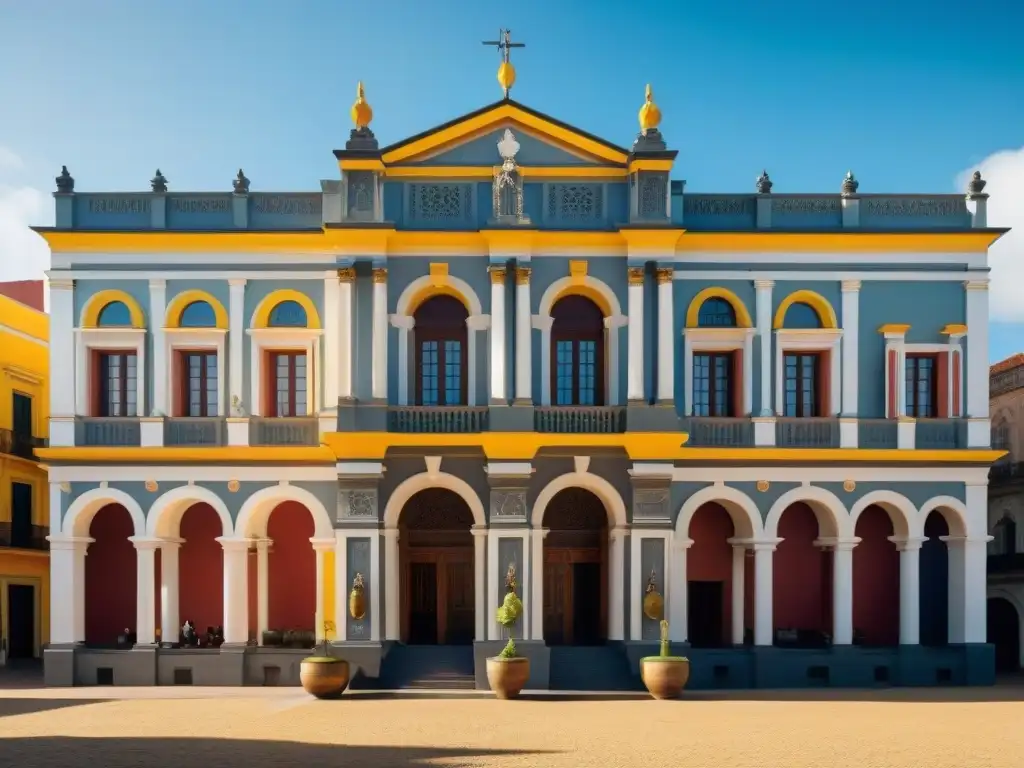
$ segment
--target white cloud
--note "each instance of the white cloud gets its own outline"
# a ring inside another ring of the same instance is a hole
[[[50,261],[49,248],[41,237],[29,229],[29,225],[53,223],[53,201],[49,196],[34,188],[25,186],[12,186],[0,184],[0,281],[44,279],[44,270],[49,269]]]
[[[989,193],[987,222],[989,227],[1012,227],[1010,231],[990,248],[989,262],[992,269],[990,288],[990,316],[992,320],[1007,322],[1024,322],[1024,297],[1021,293],[1024,282],[1024,147],[1014,150],[1005,150],[992,154],[973,167],[961,173],[957,180],[958,189],[965,189],[970,176],[978,169],[987,183],[984,192]]]
[[[0,169],[19,169],[23,167],[23,163],[21,157],[16,153],[6,147],[0,146]]]

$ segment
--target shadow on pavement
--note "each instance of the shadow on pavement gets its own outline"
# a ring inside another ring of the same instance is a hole
[[[100,703],[107,700],[78,698],[74,699],[19,698],[0,698],[0,718],[37,713],[93,704]]]
[[[534,751],[494,750],[459,748],[357,746],[308,744],[298,742],[214,739],[33,737],[0,739],[0,749],[6,765],[17,765],[21,768],[35,768],[39,766],[126,768],[142,766],[169,766],[206,765],[220,768],[276,766],[372,766],[376,768],[396,768],[410,766],[426,766],[439,761],[459,765],[469,765],[474,758],[491,759],[494,765],[500,765],[503,757],[545,754]]]

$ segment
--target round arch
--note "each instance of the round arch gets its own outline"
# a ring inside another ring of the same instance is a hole
[[[561,475],[549,482],[540,492],[534,502],[531,514],[531,525],[535,528],[542,528],[545,511],[551,501],[560,491],[575,487],[582,488],[593,493],[602,501],[608,516],[611,528],[625,528],[628,524],[625,505],[620,493],[606,479],[591,473],[578,471]]]
[[[699,328],[699,312],[701,307],[707,300],[715,298],[723,299],[731,305],[735,313],[737,328],[749,328],[753,327],[751,316],[742,300],[733,292],[723,287],[716,286],[703,289],[692,299],[687,310],[685,328]]]
[[[132,329],[145,329],[145,316],[138,302],[130,295],[124,291],[115,289],[105,289],[96,293],[88,299],[82,310],[80,320],[80,328],[94,329],[99,327],[99,320],[100,314],[105,307],[114,302],[121,302],[126,306],[130,314]]]
[[[432,488],[442,488],[454,492],[466,502],[473,516],[475,525],[486,526],[487,522],[484,507],[478,495],[468,483],[460,478],[445,472],[430,473],[424,472],[412,476],[400,483],[390,495],[384,511],[384,528],[397,528],[402,511],[409,500],[418,492]]]
[[[801,303],[809,305],[817,314],[823,329],[838,329],[837,317],[834,309],[830,302],[818,293],[805,289],[800,289],[790,294],[779,304],[774,316],[773,328],[777,330],[784,328],[785,317],[788,310],[793,304]]]
[[[849,515],[850,519],[849,524],[852,535],[856,530],[857,522],[860,516],[869,506],[876,505],[882,508],[888,515],[893,526],[894,537],[905,538],[909,537],[914,529],[917,513],[916,508],[911,501],[901,494],[887,490],[877,490],[869,493],[861,498],[851,507]]]
[[[772,506],[765,520],[765,534],[768,539],[778,538],[778,525],[783,514],[790,505],[801,502],[809,504],[817,517],[821,531],[823,518],[831,522],[834,531],[819,533],[819,535],[828,536],[834,535],[840,538],[848,538],[853,535],[848,512],[840,499],[826,489],[814,486],[801,486],[784,493]]]
[[[332,520],[325,506],[316,496],[306,489],[288,484],[284,484],[265,488],[252,494],[241,507],[234,528],[236,537],[244,539],[254,536],[265,537],[270,514],[280,504],[286,501],[295,501],[305,506],[314,519],[315,538],[334,538],[334,533]]]
[[[197,503],[207,503],[216,511],[221,523],[223,537],[231,537],[234,528],[230,514],[226,506],[219,496],[207,488],[186,485],[167,491],[156,499],[151,506],[147,519],[147,535],[151,537],[170,538],[178,538],[182,517],[191,505]]]
[[[605,317],[617,317],[622,314],[620,303],[613,290],[605,282],[588,275],[581,277],[566,276],[555,281],[544,291],[539,302],[538,315],[542,317],[550,317],[553,306],[560,299],[569,295],[578,295],[586,297],[595,303],[601,310]]]
[[[269,327],[270,314],[275,307],[285,301],[293,301],[299,304],[306,312],[307,322],[306,329],[322,329],[321,320],[316,307],[312,300],[305,294],[293,289],[280,289],[271,292],[261,300],[254,311],[251,320],[250,327],[254,329],[264,329]]]
[[[969,536],[970,532],[967,510],[963,502],[951,496],[936,496],[925,502],[921,507],[915,522],[914,536],[924,537],[925,524],[929,515],[934,511],[938,510],[946,521],[950,536],[957,537]],[[987,535],[986,530],[979,535]]]
[[[211,306],[215,316],[215,329],[228,329],[229,321],[227,312],[222,303],[208,292],[196,289],[192,289],[179,292],[168,304],[164,324],[166,328],[180,328],[182,312],[191,304],[197,302],[205,302]]]
[[[691,496],[682,506],[676,520],[675,535],[682,540],[688,539],[691,521],[698,510],[707,503],[718,503],[724,508],[732,519],[737,537],[757,539],[763,534],[763,526],[760,514],[754,501],[744,493],[735,488],[723,485],[706,487]]]
[[[403,290],[398,299],[396,307],[396,314],[402,316],[412,316],[419,307],[429,299],[439,295],[450,296],[459,300],[465,307],[470,316],[482,314],[481,302],[478,295],[466,281],[446,274],[443,279],[432,275],[425,275],[414,280]]]
[[[108,504],[119,504],[127,510],[132,519],[134,536],[143,537],[146,531],[145,515],[139,503],[124,491],[111,488],[97,488],[84,493],[73,502],[68,509],[61,527],[61,534],[66,537],[86,538],[89,534],[89,528],[92,520],[98,511]]]

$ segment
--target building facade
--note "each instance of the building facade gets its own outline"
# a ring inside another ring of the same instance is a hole
[[[47,475],[34,458],[34,449],[44,445],[48,429],[49,395],[47,370],[49,365],[48,340],[49,322],[44,312],[42,280],[0,283],[0,446],[0,666],[26,659],[40,658],[48,637],[49,611],[49,567],[46,538],[49,524]]]
[[[66,167],[57,181],[55,227],[38,229],[51,246],[51,363],[75,374],[54,380],[49,449],[53,610],[45,673],[50,684],[233,684],[295,681],[300,646],[325,635],[371,685],[400,685],[454,668],[484,685],[482,662],[504,643],[494,616],[511,566],[525,607],[516,645],[533,660],[530,688],[636,687],[638,658],[655,646],[662,617],[693,662],[693,686],[730,687],[990,682],[994,658],[985,636],[985,571],[990,433],[987,374],[988,248],[1002,232],[986,228],[984,182],[977,176],[966,195],[863,195],[851,173],[829,194],[779,194],[764,173],[751,194],[688,194],[659,129],[660,113],[649,89],[633,146],[623,148],[507,98],[384,148],[371,131],[372,112],[360,84],[349,141],[335,153],[341,174],[310,193],[256,193],[241,169],[229,193],[176,193],[158,170],[147,193],[79,193]],[[186,619],[208,647],[179,647]]]

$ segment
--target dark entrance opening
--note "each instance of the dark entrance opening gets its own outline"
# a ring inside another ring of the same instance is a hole
[[[1019,617],[1015,608],[1007,599],[997,597],[987,600],[987,641],[995,646],[996,672],[1020,672],[1020,633]]]
[[[573,614],[572,618],[574,641],[576,645],[594,645],[603,643],[600,621],[601,613],[601,591],[600,587],[601,571],[600,563],[590,562],[574,563],[572,570],[572,579],[573,591],[572,602]]]
[[[9,634],[8,655],[9,659],[32,659],[35,655],[35,589],[32,585],[8,584],[8,630]]]
[[[721,647],[725,645],[723,628],[724,624],[723,608],[724,604],[724,581],[688,581],[688,636],[691,646],[701,648]]]

